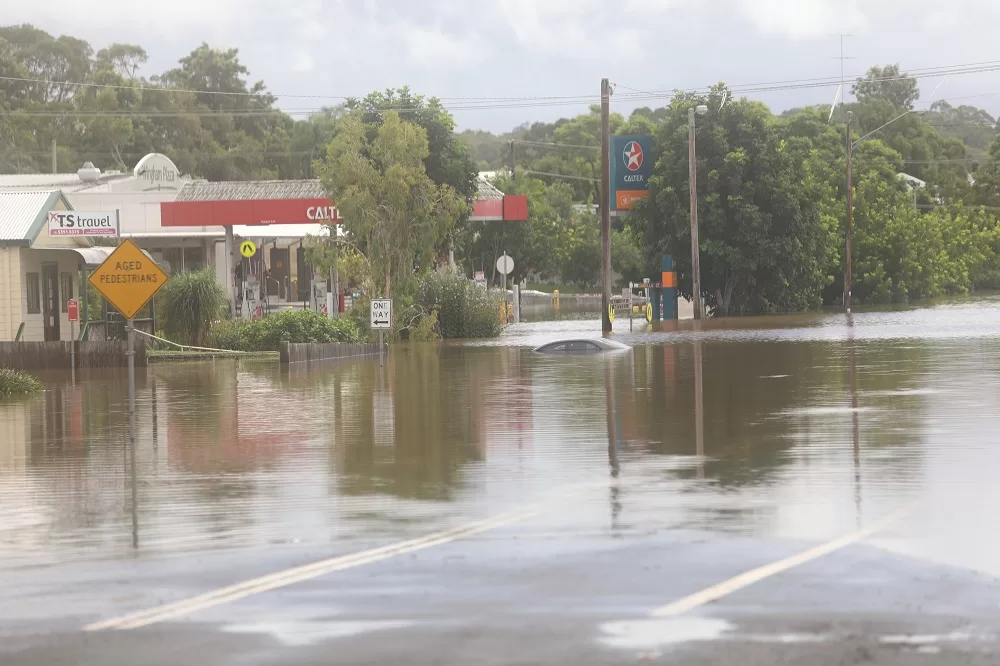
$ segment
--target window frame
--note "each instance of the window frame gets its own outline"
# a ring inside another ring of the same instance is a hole
[[[58,296],[60,301],[60,310],[62,314],[68,314],[68,301],[73,298],[76,290],[74,287],[75,282],[73,273],[65,272],[60,272],[59,287],[60,292]],[[67,285],[69,289],[67,293]]]
[[[41,272],[25,272],[26,315],[42,315],[41,285]]]

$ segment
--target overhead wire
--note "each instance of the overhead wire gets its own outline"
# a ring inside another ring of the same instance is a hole
[[[142,85],[108,84],[89,82],[60,81],[36,78],[2,76],[0,81],[4,81],[72,87],[148,91],[160,93],[174,93],[244,97],[264,100],[270,102],[276,99],[323,99],[344,101],[361,98],[341,95],[310,95],[277,93],[271,92],[215,91]],[[424,98],[448,102],[449,110],[481,110],[591,104],[600,102],[600,94],[545,96],[439,97]],[[841,79],[830,77],[815,77],[802,79],[729,85],[725,87],[735,94],[742,94],[837,86],[841,84]],[[1000,61],[985,62],[912,69],[901,75],[914,79],[1000,71]],[[623,84],[615,85],[633,92],[616,93],[616,99],[635,101],[667,99],[686,94],[701,94],[711,91],[711,86],[697,88],[654,91],[632,88]],[[295,115],[321,112],[321,108],[284,111],[273,109],[253,109],[205,111],[161,111],[162,115],[173,114],[180,115],[213,114],[222,115],[284,113]],[[378,110],[404,112],[415,111],[424,107],[417,105],[402,105],[383,108]],[[875,82],[898,80],[899,76],[881,77],[868,77],[862,75],[853,77]],[[154,113],[131,111],[132,116]],[[73,111],[63,111],[60,115],[72,115]]]

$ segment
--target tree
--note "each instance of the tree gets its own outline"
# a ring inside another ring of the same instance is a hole
[[[514,259],[515,267],[510,279],[518,283],[528,278],[546,279],[559,275],[568,251],[569,233],[573,211],[573,189],[566,182],[548,186],[537,178],[522,175],[515,178],[501,177],[496,182],[497,187],[508,194],[526,194],[529,201],[528,221],[514,223],[497,221],[477,222],[469,225],[467,237],[459,236],[472,271],[483,270],[492,276],[494,260],[505,251]]]
[[[361,112],[352,112],[339,122],[334,138],[327,147],[325,158],[314,166],[330,198],[336,200],[345,220],[344,226],[371,262],[377,285],[384,288],[383,296],[391,298],[394,282],[397,289],[406,287],[416,270],[430,268],[433,258],[433,248],[449,233],[468,206],[449,185],[438,185],[428,176],[423,163],[429,151],[426,133],[421,127],[405,121],[394,111],[384,112],[378,127],[367,125]]]
[[[364,122],[371,128],[376,128],[382,123],[387,112],[393,110],[407,121],[422,128],[425,132],[428,143],[428,150],[424,162],[426,173],[435,184],[448,186],[470,205],[476,198],[478,187],[478,168],[469,155],[467,146],[455,136],[455,120],[436,98],[426,99],[423,95],[413,95],[407,86],[399,89],[389,89],[384,92],[374,92],[360,100],[352,98],[345,102],[346,109],[360,111],[364,117]],[[454,250],[455,238],[449,234],[440,239],[438,250],[441,254]],[[468,212],[463,212],[461,222],[466,223]]]
[[[704,103],[712,110],[700,120],[698,134],[699,215],[701,250],[701,276],[706,304],[718,315],[806,309],[819,305],[824,287],[830,280],[827,248],[837,244],[834,222],[822,215],[818,204],[804,196],[799,175],[801,167],[797,156],[781,142],[778,124],[764,105],[740,98],[721,105],[726,89],[720,85],[708,97],[679,94],[670,105],[672,110],[656,136],[656,149],[659,159],[650,182],[652,200],[639,207],[631,225],[642,232],[647,254],[647,265],[657,265],[661,254],[673,255],[678,270],[680,291],[689,297],[691,280],[687,137],[687,108]]]
[[[373,128],[379,127],[389,113],[395,112],[407,122],[421,127],[427,136],[428,148],[424,163],[427,175],[438,185],[448,185],[461,197],[471,202],[476,194],[478,170],[465,144],[456,137],[454,120],[436,97],[428,99],[421,95],[414,95],[406,86],[398,89],[389,89],[384,92],[374,92],[361,99],[348,99],[345,104],[346,110],[362,112],[365,124]]]
[[[876,99],[888,101],[897,109],[908,110],[914,108],[914,104],[919,98],[919,89],[916,79],[901,72],[898,64],[881,67],[876,66],[869,69],[866,76],[858,79],[852,88],[852,92],[860,102]]]

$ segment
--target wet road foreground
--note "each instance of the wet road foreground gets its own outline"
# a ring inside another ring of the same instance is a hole
[[[223,361],[152,366],[139,374],[136,504],[127,449],[126,388],[119,375],[45,376],[45,394],[26,401],[0,403],[0,662],[3,666],[219,664],[229,666],[284,664],[995,664],[1000,662],[1000,546],[993,520],[1000,488],[1000,300],[981,299],[954,305],[880,313],[809,315],[726,321],[615,335],[634,350],[598,358],[535,355],[533,346],[561,337],[595,336],[596,321],[521,323],[494,342],[396,347],[382,370],[375,358],[283,370],[271,363]]]

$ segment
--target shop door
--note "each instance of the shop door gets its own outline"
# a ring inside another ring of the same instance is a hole
[[[267,292],[269,296],[277,296],[282,300],[287,300],[290,274],[289,261],[289,252],[288,248],[270,248],[270,275],[268,279]]]
[[[302,246],[297,249],[297,273],[298,277],[297,300],[299,301],[306,302],[310,300],[310,294],[312,279],[312,271],[310,266],[306,263],[305,256],[305,250]]]
[[[44,340],[47,342],[60,340],[60,319],[59,270],[57,264],[43,264],[42,269],[42,305],[44,324]]]

